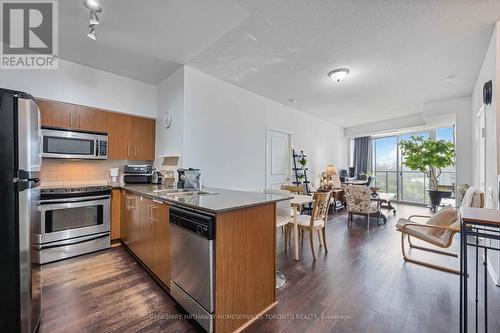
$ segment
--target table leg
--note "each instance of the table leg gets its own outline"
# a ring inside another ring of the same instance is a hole
[[[298,245],[299,247],[298,240],[299,236],[298,231],[298,227],[297,223],[294,223],[294,244],[295,256],[295,260],[299,260]]]

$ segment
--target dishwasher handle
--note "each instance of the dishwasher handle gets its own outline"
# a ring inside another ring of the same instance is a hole
[[[171,207],[169,216],[170,216],[169,222],[181,228],[191,232],[199,236],[212,241],[215,237],[215,216],[202,213],[188,210],[176,207]]]

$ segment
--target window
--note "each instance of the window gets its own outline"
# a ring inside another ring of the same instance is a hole
[[[374,181],[374,185],[382,188],[384,192],[396,193],[399,201],[424,204],[428,203],[428,199],[427,190],[429,186],[428,176],[421,172],[408,169],[403,163],[404,161],[399,149],[399,143],[413,136],[419,136],[425,139],[432,138],[439,140],[455,141],[454,127],[443,127],[434,129],[384,137],[373,138],[373,169],[375,176]],[[439,178],[440,185],[444,185],[455,186],[455,165],[442,170],[442,174]]]

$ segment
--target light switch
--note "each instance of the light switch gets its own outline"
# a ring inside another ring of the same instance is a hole
[[[492,199],[493,197],[493,191],[492,187],[488,187],[488,198]]]

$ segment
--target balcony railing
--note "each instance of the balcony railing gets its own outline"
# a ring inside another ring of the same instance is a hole
[[[395,171],[386,170],[382,171],[376,171],[372,187],[373,186],[381,187],[384,192],[397,193],[397,201],[425,204],[429,202],[427,191],[429,187],[429,179],[424,173],[416,171]],[[455,183],[455,171],[443,171],[438,180],[440,185],[449,185],[454,187]]]

